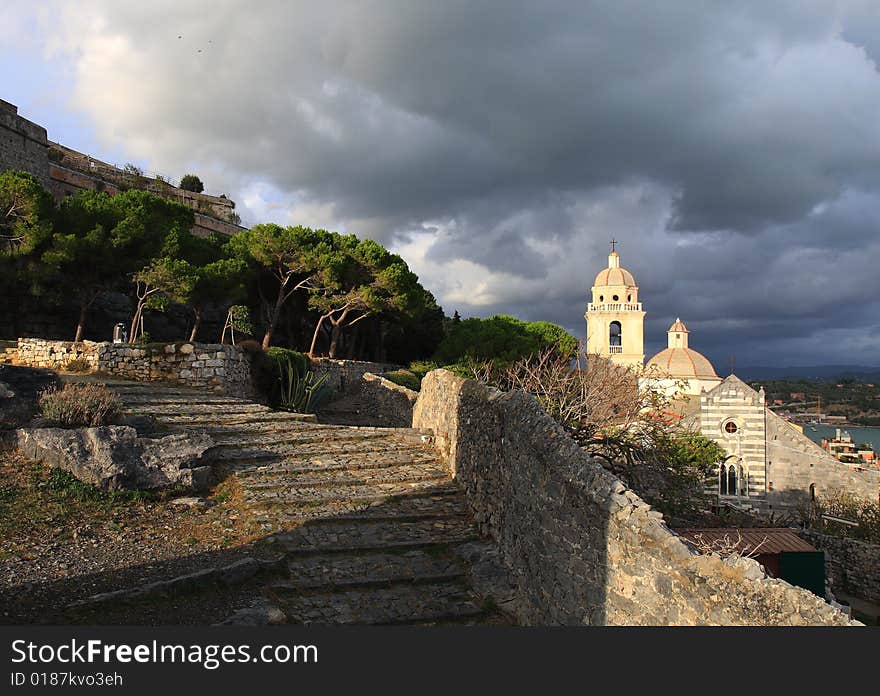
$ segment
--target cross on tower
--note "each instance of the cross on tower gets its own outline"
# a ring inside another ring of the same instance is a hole
[[[613,239],[610,242],[612,246],[612,252],[614,252],[616,243],[618,243],[617,240]]]

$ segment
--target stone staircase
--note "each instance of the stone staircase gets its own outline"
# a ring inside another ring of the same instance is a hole
[[[215,440],[214,458],[239,485],[246,513],[272,537],[282,571],[269,581],[254,606],[272,606],[275,623],[375,624],[512,623],[498,608],[498,598],[511,588],[489,542],[479,538],[459,489],[437,455],[430,432],[406,428],[381,428],[319,423],[312,416],[279,412],[246,400],[152,383],[110,382],[107,386],[118,394],[128,412],[154,416],[161,426],[208,432]],[[254,623],[255,611],[241,610],[226,623]]]

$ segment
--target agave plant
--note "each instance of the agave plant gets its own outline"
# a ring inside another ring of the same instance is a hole
[[[313,413],[331,396],[331,388],[326,383],[328,374],[317,375],[307,370],[301,373],[291,361],[287,360],[278,361],[280,389],[280,409],[298,413]]]

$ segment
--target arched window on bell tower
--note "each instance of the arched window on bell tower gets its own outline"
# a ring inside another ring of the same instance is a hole
[[[618,321],[613,321],[610,323],[609,334],[609,346],[622,346],[622,332],[621,323]]]

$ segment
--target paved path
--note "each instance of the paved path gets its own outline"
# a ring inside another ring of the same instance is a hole
[[[266,528],[275,530],[275,546],[283,555],[283,572],[269,583],[253,609],[239,612],[229,622],[285,621],[289,623],[493,623],[509,621],[496,608],[507,586],[492,545],[478,536],[460,492],[434,450],[431,432],[404,428],[384,428],[323,424],[248,401],[195,390],[112,380],[107,386],[117,393],[131,413],[155,416],[162,426],[207,432],[217,441],[214,456],[242,487],[245,510]]]

